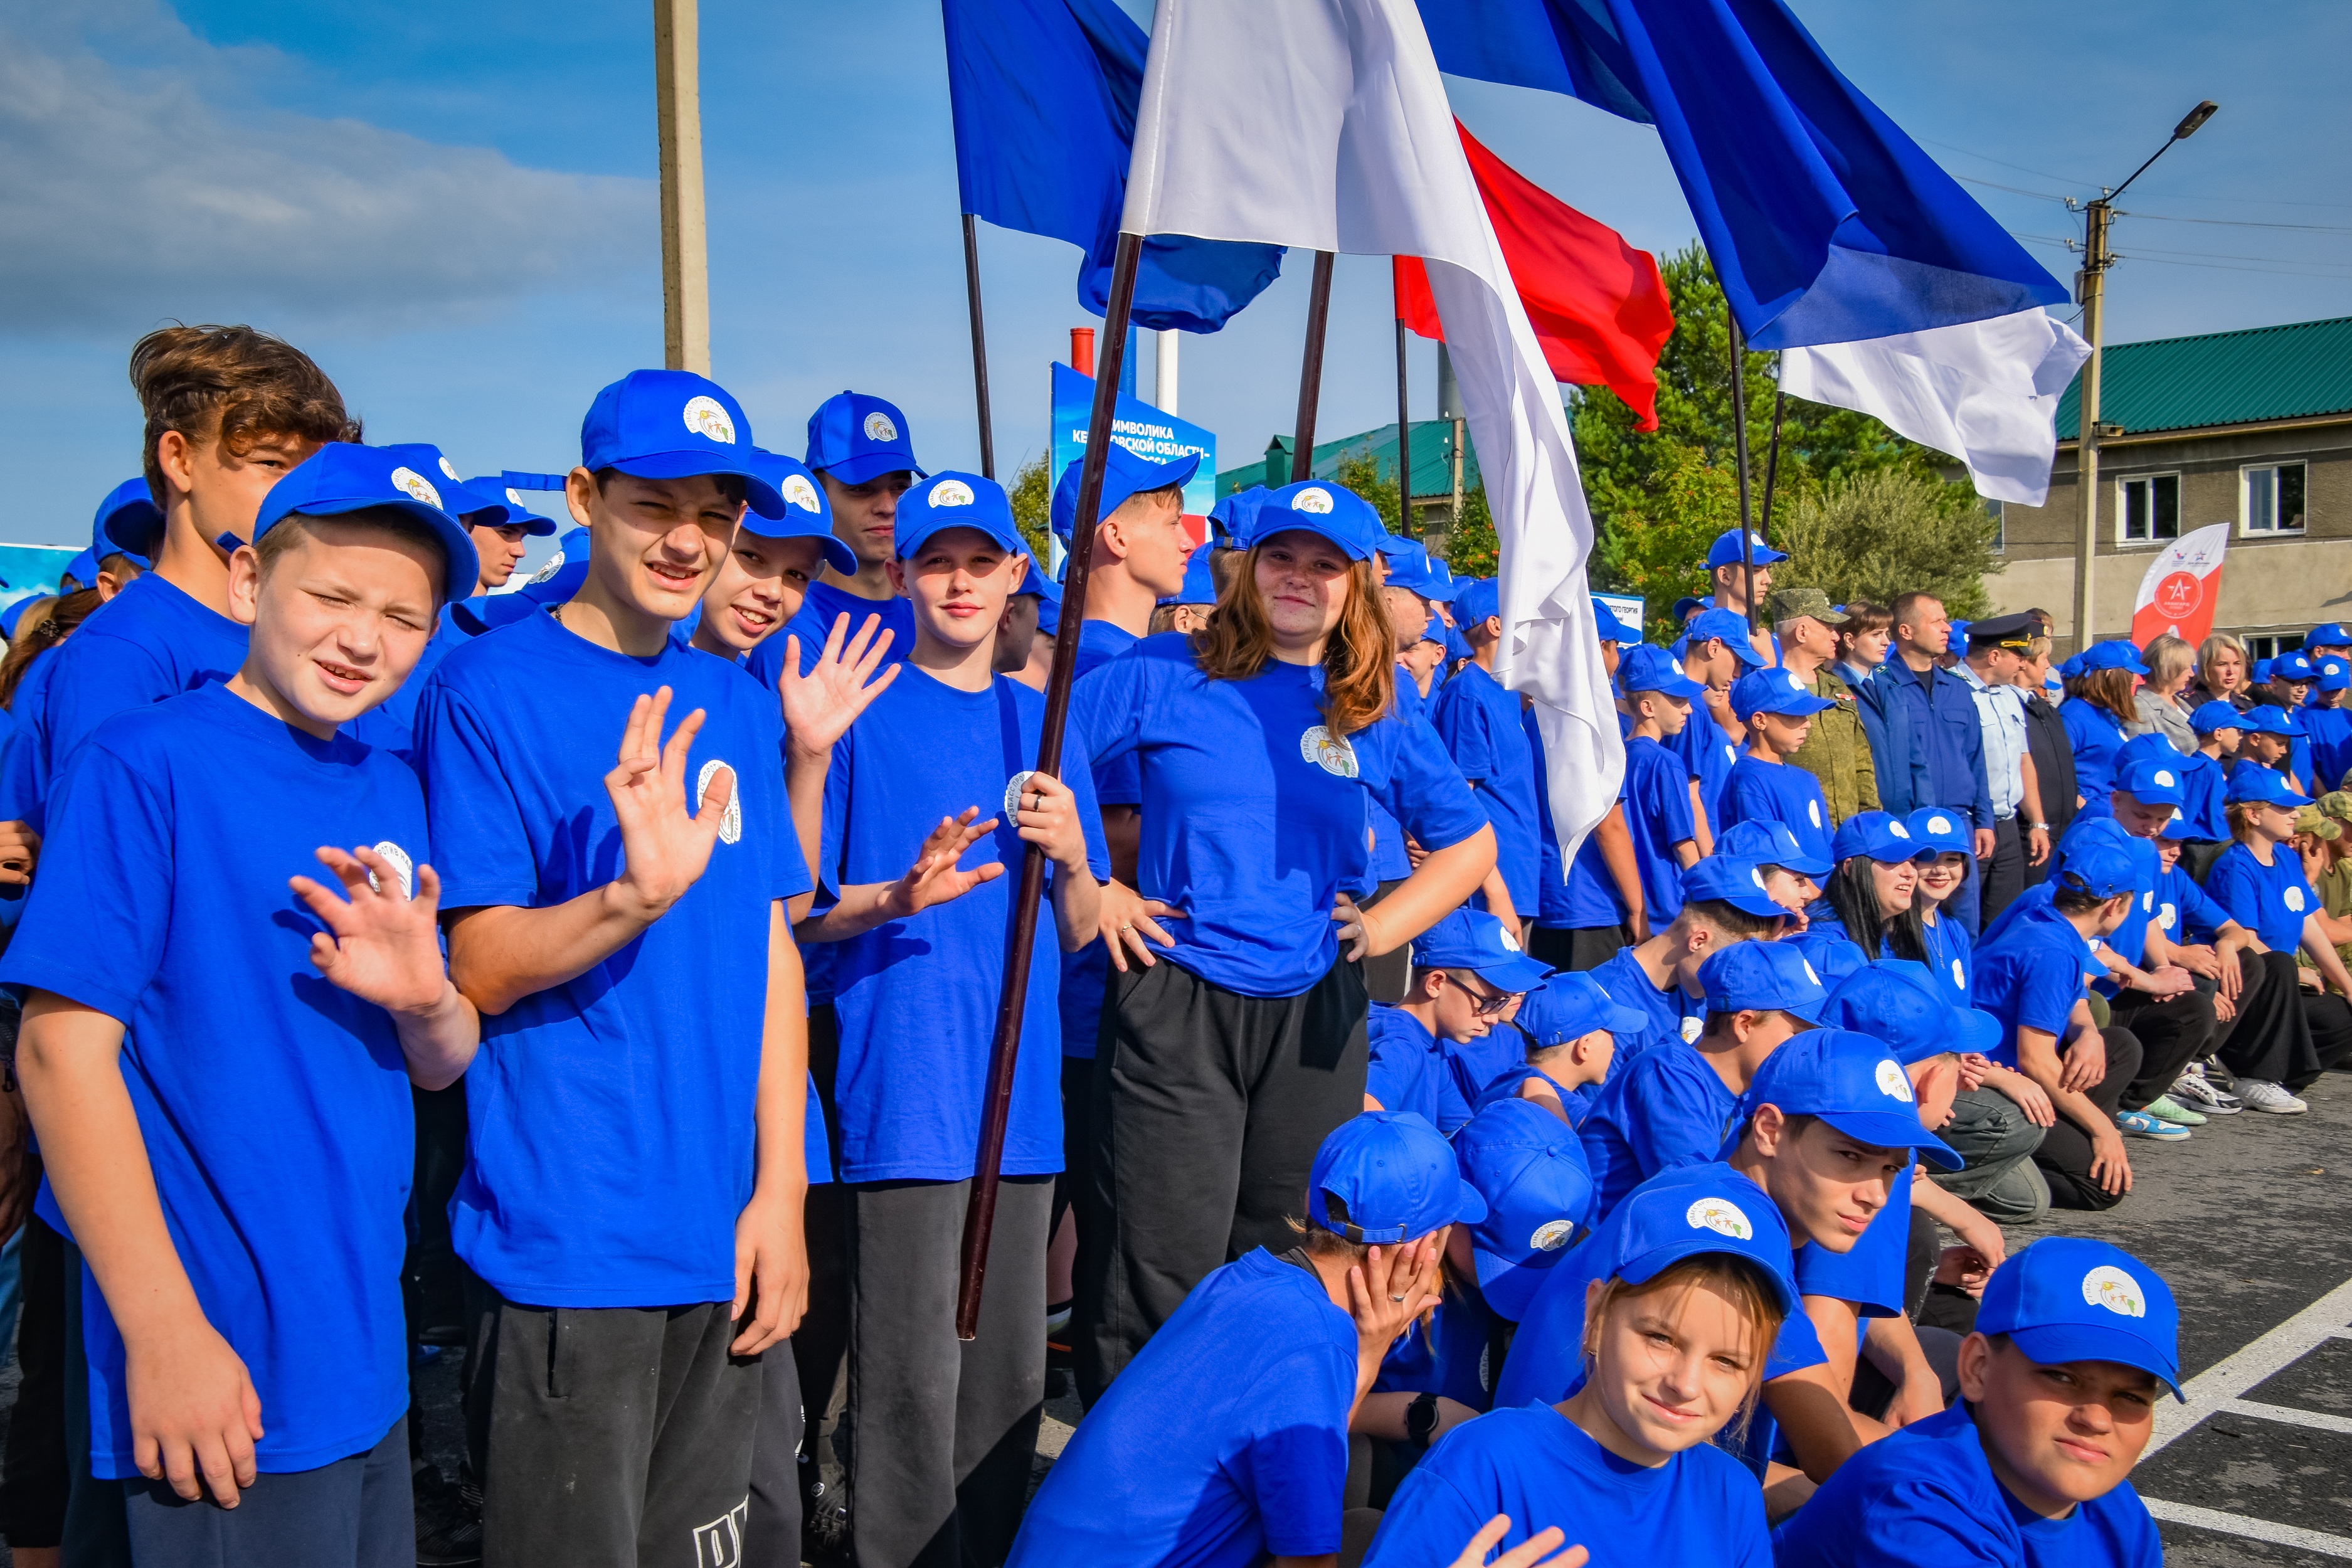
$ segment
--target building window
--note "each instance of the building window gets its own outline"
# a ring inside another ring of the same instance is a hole
[[[2163,474],[2119,480],[2118,542],[2126,544],[2168,542],[2179,537],[2179,475]]]
[[[2242,531],[2249,533],[2301,533],[2305,528],[2306,464],[2296,462],[2242,469]]]
[[[2005,552],[2005,522],[2004,503],[2000,500],[1985,499],[1980,500],[1981,507],[1991,524],[1990,538],[1990,549],[1996,552]]]
[[[2276,658],[2289,642],[2299,643],[2299,638],[2276,636],[2252,636],[2240,638],[2245,645],[2249,663]]]

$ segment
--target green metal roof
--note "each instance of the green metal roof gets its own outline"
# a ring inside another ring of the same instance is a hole
[[[1412,495],[1423,498],[1451,495],[1450,421],[1428,420],[1412,422]],[[1393,424],[1315,446],[1311,474],[1313,478],[1333,478],[1342,458],[1369,451],[1376,460],[1380,478],[1392,479],[1396,468],[1397,426]],[[1290,481],[1292,437],[1276,434],[1260,460],[1218,472],[1215,491],[1221,498],[1262,483],[1276,488]],[[1465,490],[1478,487],[1481,478],[1475,447],[1465,433],[1464,475]]]
[[[2103,350],[2101,421],[2121,425],[2127,434],[2224,426],[2352,411],[2352,316],[2250,330],[2112,345]],[[2063,395],[2054,423],[2061,439],[2073,439],[2080,430],[2080,377]]]

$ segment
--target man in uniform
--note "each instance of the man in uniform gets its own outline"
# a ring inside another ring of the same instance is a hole
[[[1835,703],[1817,715],[1805,743],[1786,760],[1811,773],[1819,781],[1828,805],[1832,826],[1858,812],[1881,808],[1873,758],[1852,688],[1832,669],[1836,653],[1836,631],[1849,617],[1832,608],[1826,594],[1818,587],[1790,587],[1774,590],[1767,600],[1769,617],[1780,645],[1782,665],[1811,695]]]
[[[2029,744],[2025,695],[2015,683],[2037,633],[2031,613],[2023,612],[1971,623],[1965,658],[1951,672],[1970,687],[1981,724],[1986,780],[1994,808],[1992,858],[1982,863],[1981,917],[1989,921],[2024,890],[2027,864],[2040,865],[2049,857],[2051,839]]]

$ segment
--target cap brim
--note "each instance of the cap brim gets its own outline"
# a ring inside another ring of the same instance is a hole
[[[974,519],[951,517],[935,520],[903,540],[894,538],[894,554],[902,562],[939,532],[959,528],[970,529],[983,533],[1013,553],[1030,554],[1029,546],[1017,534]]]
[[[1642,1285],[1685,1258],[1708,1253],[1726,1253],[1749,1260],[1769,1277],[1785,1316],[1801,1310],[1800,1293],[1788,1272],[1754,1250],[1723,1244],[1728,1239],[1711,1230],[1696,1229],[1620,1263],[1615,1275],[1632,1284]],[[1759,1189],[1758,1196],[1763,1203],[1771,1201]]]
[[[2126,1331],[2105,1331],[2084,1325],[2062,1324],[2009,1330],[2009,1337],[2028,1358],[2042,1366],[2090,1361],[2115,1363],[2142,1370],[2158,1378],[2179,1402],[2186,1404],[2177,1363],[2146,1340]]]
[[[1281,532],[1295,531],[1308,531],[1328,541],[1354,561],[1367,560],[1372,552],[1370,547],[1339,531],[1335,525],[1319,521],[1325,514],[1300,512],[1285,508],[1273,510],[1261,510],[1255,521],[1249,545],[1254,548]]]
[[[1733,889],[1718,893],[1692,893],[1685,890],[1685,900],[1696,898],[1709,901],[1727,903],[1751,915],[1767,919],[1786,916],[1790,911],[1759,889],[1749,887]]]
[[[618,471],[637,478],[664,479],[732,474],[744,481],[747,500],[753,510],[770,520],[783,516],[787,505],[775,487],[751,468],[747,458],[730,464],[723,455],[706,447],[679,451],[640,455],[609,465]]]
[[[1821,1120],[1846,1135],[1876,1147],[1912,1149],[1927,1161],[1948,1171],[1963,1169],[1966,1161],[1938,1137],[1926,1131],[1915,1112],[1889,1111],[1817,1112]]]
[[[1613,1005],[1603,1016],[1600,1026],[1609,1029],[1612,1034],[1638,1032],[1647,1027],[1648,1020],[1645,1015],[1632,1007]]]
[[[1524,1317],[1536,1295],[1561,1258],[1566,1257],[1566,1249],[1543,1255],[1545,1261],[1519,1263],[1474,1247],[1474,1259],[1480,1293],[1486,1306],[1500,1317],[1516,1323]]]
[[[1654,691],[1664,695],[1682,697],[1686,699],[1697,697],[1705,689],[1704,684],[1685,676],[1676,676],[1664,682],[1646,683],[1626,689],[1629,697],[1643,692]]]
[[[160,548],[165,526],[163,514],[150,501],[136,501],[119,508],[108,516],[100,531],[106,552],[119,552],[151,560]]]
[[[854,575],[859,567],[854,552],[826,527],[821,516],[813,518],[803,509],[788,508],[786,518],[762,520],[784,523],[782,527],[772,528],[745,521],[743,531],[762,538],[778,539],[811,538],[821,540],[824,562],[845,575]]]
[[[444,602],[470,597],[479,579],[479,556],[467,526],[441,510],[404,496],[395,499],[372,494],[360,497],[310,500],[272,520],[272,526],[288,515],[331,516],[386,506],[407,513],[429,526],[447,552],[447,577],[443,589]]]
[[[929,475],[914,464],[909,452],[878,452],[852,457],[823,468],[814,463],[805,464],[813,470],[827,473],[845,485],[862,484],[886,474],[901,471],[910,473],[917,480]]]
[[[1448,1223],[1460,1224],[1475,1224],[1485,1219],[1489,1212],[1486,1201],[1475,1185],[1466,1180],[1457,1177],[1458,1188],[1456,1211]]]
[[[1790,858],[1779,860],[1767,862],[1817,880],[1832,873],[1836,866],[1834,860],[1823,861],[1808,858],[1801,861]]]
[[[1554,973],[1551,968],[1522,953],[1517,953],[1502,960],[1486,960],[1479,963],[1465,965],[1488,982],[1509,993],[1524,993],[1534,990]]]

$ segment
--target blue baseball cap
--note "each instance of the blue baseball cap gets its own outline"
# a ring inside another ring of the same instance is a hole
[[[2000,1022],[1989,1013],[1948,1004],[1926,965],[1913,961],[1888,958],[1843,977],[1831,992],[1819,1021],[1826,1026],[1866,1035],[1881,1040],[1905,1068],[1947,1052],[1990,1054],[2003,1037]]]
[[[1307,1202],[1310,1216],[1318,1224],[1357,1244],[1393,1244],[1417,1238],[1452,1223],[1475,1223],[1486,1215],[1487,1205],[1475,1188],[1462,1178],[1453,1150],[1437,1130],[1415,1112],[1382,1111],[1361,1112],[1334,1130],[1321,1143],[1311,1167]],[[1347,1221],[1334,1220],[1327,1207],[1327,1196],[1337,1196],[1347,1208]]]
[[[2317,679],[2318,669],[2309,656],[2298,651],[2279,656],[2273,662],[2271,679],[2274,682],[2308,683]]]
[[[1906,831],[1918,846],[1914,858],[1926,858],[1949,851],[1972,856],[1974,846],[1972,825],[1949,808],[1928,806],[1916,809],[1903,819]]]
[[[56,596],[47,592],[36,591],[16,600],[0,609],[0,636],[13,639],[17,626],[27,610],[36,604],[46,602]]]
[[[2122,668],[2141,676],[2150,672],[2141,660],[2137,647],[2126,639],[2109,639],[2095,644],[2079,656],[2081,672],[2086,673],[2113,668]]]
[[[1266,491],[1250,520],[1244,544],[1254,547],[1280,531],[1300,528],[1316,533],[1339,548],[1352,561],[1368,560],[1388,536],[1378,513],[1359,496],[1335,481],[1307,479]]]
[[[2179,806],[2186,801],[2182,772],[2179,766],[2150,760],[2140,760],[2133,763],[2122,771],[2112,787],[2130,795],[2141,804]]]
[[[1408,590],[1427,601],[1450,600],[1454,586],[1454,580],[1442,563],[1436,562],[1416,544],[1410,554],[1400,553],[1388,555],[1390,566],[1385,586]]]
[[[2352,689],[2352,664],[2336,656],[2326,656],[2316,661],[2318,672],[2316,686],[2323,691]]]
[[[1716,854],[1768,866],[1775,866],[1817,879],[1831,873],[1835,862],[1805,850],[1787,824],[1770,818],[1748,818],[1723,830],[1716,839]]]
[[[2279,706],[2265,704],[2248,710],[2240,716],[2239,726],[2242,731],[2292,737],[2304,735],[2307,732],[2298,721]]]
[[[1205,542],[1193,550],[1188,557],[1182,584],[1175,595],[1156,600],[1157,605],[1182,605],[1213,606],[1217,601],[1213,565],[1216,546],[1213,542]]]
[[[1513,1022],[1528,1038],[1532,1048],[1544,1049],[1571,1043],[1597,1030],[1633,1033],[1646,1026],[1647,1017],[1636,1009],[1618,1004],[1601,983],[1584,972],[1559,972],[1528,992]]]
[[[1742,662],[1753,668],[1760,668],[1764,662],[1750,645],[1748,622],[1735,611],[1718,608],[1703,611],[1687,625],[1687,644],[1694,644],[1715,639],[1722,640],[1736,652]]]
[[[1733,858],[1718,853],[1702,859],[1683,873],[1683,891],[1685,903],[1696,900],[1720,901],[1759,918],[1783,917],[1788,911],[1767,894],[1760,866],[1757,862]]]
[[[1015,523],[1006,492],[996,481],[971,473],[946,471],[928,477],[899,498],[894,523],[894,548],[898,559],[906,560],[929,538],[946,529],[962,527],[979,530],[1011,552],[1026,553],[1027,548]]]
[[[1467,969],[1508,993],[1526,993],[1541,984],[1553,971],[1526,954],[1516,936],[1493,914],[1464,907],[1448,912],[1412,942],[1412,963],[1420,967]]]
[[[831,506],[821,483],[807,467],[793,458],[754,447],[751,453],[752,463],[762,478],[773,488],[785,504],[772,521],[757,522],[746,518],[744,531],[766,538],[814,537],[822,540],[824,561],[845,575],[856,574],[858,560],[847,545],[834,536]]]
[[[1221,498],[1213,503],[1208,515],[1214,529],[1237,541],[1247,538],[1255,512],[1270,491],[1262,484]]]
[[[1952,619],[1948,624],[1948,652],[1956,656],[1964,656],[1969,651],[1969,631],[1971,622]]]
[[[2005,1334],[2032,1361],[2045,1365],[2097,1360],[2129,1366],[2155,1375],[2184,1403],[2177,1353],[2179,1313],[2169,1286],[2154,1270],[2112,1244],[2086,1237],[2045,1237],[2009,1255],[1984,1286],[1975,1330],[1989,1336]]]
[[[166,521],[153,500],[148,481],[142,475],[116,486],[100,504],[94,518],[92,552],[99,560],[117,552],[130,557],[143,569],[152,565],[152,559],[160,548]]]
[[[2084,655],[2079,652],[2063,660],[2056,668],[2056,673],[2065,680],[2072,680],[2080,677],[2084,671]]]
[[[2213,700],[2200,705],[2189,716],[2190,728],[2199,734],[2210,734],[2224,729],[2243,728],[2243,717],[2236,708],[2226,700]]]
[[[2086,836],[2086,841],[2066,852],[2063,868],[2058,875],[2062,885],[2077,887],[2093,897],[2104,900],[2138,890],[2140,870],[2134,855],[2121,844]],[[2295,804],[2301,804],[2301,797],[2294,797]]]
[[[2266,685],[2271,680],[2274,659],[2264,658],[2254,661],[2250,679],[2252,685]]]
[[[1707,608],[1712,601],[1696,596],[1685,596],[1675,601],[1671,613],[1677,622],[1683,622],[1689,614]]]
[[[914,458],[908,420],[896,405],[878,397],[846,390],[826,400],[809,418],[803,464],[813,471],[827,472],[844,485],[859,485],[888,472],[908,471],[917,479],[928,477]]]
[[[510,506],[498,492],[477,490],[460,478],[454,465],[436,446],[427,443],[389,444],[378,449],[395,457],[396,460],[425,477],[440,497],[441,509],[469,526],[502,526],[509,516],[522,509]],[[495,511],[496,517],[479,515]]]
[[[584,419],[582,431],[582,466],[594,472],[609,468],[637,478],[662,479],[731,474],[742,479],[751,509],[769,518],[781,517],[784,502],[751,463],[752,436],[750,423],[734,397],[715,383],[688,371],[637,370],[600,390]]]
[[[1486,1305],[1512,1321],[1521,1317],[1549,1271],[1567,1253],[1570,1238],[1590,1221],[1595,1188],[1576,1132],[1540,1104],[1510,1096],[1493,1102],[1456,1131],[1452,1145],[1462,1176],[1483,1198],[1487,1212],[1469,1229],[1476,1275]]]
[[[479,559],[468,529],[444,507],[441,488],[401,456],[417,447],[375,447],[355,443],[330,442],[278,479],[265,496],[253,527],[255,541],[288,516],[332,516],[375,507],[393,507],[426,524],[444,545],[447,557],[443,598],[463,597],[478,581]]]
[[[1108,518],[1119,506],[1137,493],[1183,484],[1192,479],[1202,461],[1198,454],[1190,454],[1161,463],[1139,456],[1115,441],[1108,446],[1097,520]],[[1066,541],[1072,538],[1084,462],[1083,455],[1067,464],[1059,478],[1052,499],[1051,527],[1055,535]]]
[[[1923,848],[1904,820],[1882,810],[1855,813],[1840,824],[1833,839],[1832,854],[1840,863],[1859,855],[1881,863],[1891,864],[1915,859]]]
[[[1480,579],[1473,582],[1453,601],[1457,620],[1465,631],[1470,627],[1482,625],[1487,618],[1499,616],[1499,582],[1493,579]]]
[[[2352,634],[2342,623],[2326,623],[2315,626],[2305,634],[2301,641],[2302,647],[2305,652],[2316,647],[2352,647]]]
[[[511,595],[498,595],[492,600],[490,618],[494,624],[504,624],[498,613],[501,601],[511,599],[525,601],[538,606],[569,602],[585,583],[590,553],[589,531],[583,527],[565,531],[557,540],[555,551],[529,581]]]
[[[2294,809],[2313,804],[2310,800],[2294,791],[2284,775],[2273,769],[2247,762],[2232,770],[2228,778],[2225,789],[2225,804],[2259,803]]]
[[[1757,713],[1793,716],[1811,716],[1835,706],[1833,700],[1813,696],[1800,678],[1784,668],[1759,669],[1741,677],[1731,685],[1729,698],[1735,713],[1743,722]]]
[[[1596,595],[1591,598],[1597,640],[1622,645],[1640,644],[1643,640],[1642,634],[1624,623],[1612,609]]]
[[[1742,563],[1743,554],[1740,529],[1736,528],[1724,531],[1710,546],[1706,560],[1706,568],[1712,569]],[[1762,565],[1789,560],[1787,553],[1774,550],[1766,543],[1761,534],[1750,531],[1748,537],[1748,550],[1756,564]]]
[[[1618,685],[1628,696],[1649,691],[1689,699],[1697,697],[1705,689],[1704,684],[1685,675],[1679,662],[1667,648],[1639,643],[1622,654],[1618,671]]]
[[[64,580],[69,578],[81,588],[89,588],[95,584],[99,570],[98,558],[92,549],[85,548],[75,555],[62,570],[59,586],[62,591]]]
[[[1033,559],[1019,593],[1025,594],[1035,593],[1039,599],[1038,628],[1050,636],[1057,637],[1064,601],[1060,586],[1041,572]]]
[[[464,488],[478,495],[503,495],[508,510],[507,520],[498,527],[523,526],[527,536],[548,537],[556,533],[560,526],[554,520],[531,512],[519,488],[507,484],[503,475],[476,477],[464,480]],[[560,499],[562,491],[560,486],[555,492]]]
[[[1744,1101],[1739,1121],[1742,1127],[1757,1107],[1769,1102],[1787,1115],[1812,1115],[1847,1136],[1875,1147],[1908,1149],[1946,1170],[1962,1169],[1964,1159],[1923,1125],[1909,1079],[1885,1043],[1867,1034],[1846,1028],[1821,1028],[1800,1035],[1775,1048],[1758,1070]]]
[[[1743,942],[1729,945],[1707,956],[1696,973],[1708,1012],[1732,1013],[1745,1010],[1786,1012],[1808,1024],[1818,1024],[1827,992],[1803,953],[1793,945],[1777,942]]]
[[[1690,1180],[1644,1183],[1625,1197],[1593,1240],[1610,1242],[1610,1255],[1597,1260],[1603,1273],[1638,1286],[1684,1258],[1707,1253],[1724,1253],[1747,1259],[1767,1278],[1785,1316],[1801,1311],[1799,1291],[1791,1277],[1792,1257],[1788,1227],[1775,1202],[1754,1181],[1727,1169],[1717,1169]]]

